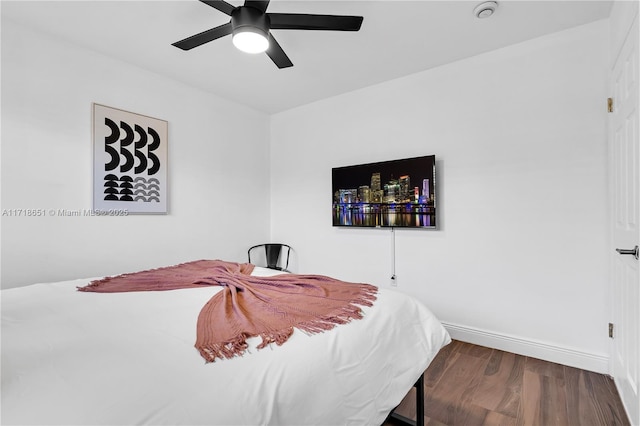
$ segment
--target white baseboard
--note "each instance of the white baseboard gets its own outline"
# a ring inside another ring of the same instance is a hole
[[[453,339],[501,350],[548,361],[582,369],[603,374],[609,374],[609,356],[584,352],[573,349],[522,338],[454,324],[442,322]]]

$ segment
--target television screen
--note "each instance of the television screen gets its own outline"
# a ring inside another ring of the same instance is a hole
[[[435,189],[435,156],[426,156],[342,167],[332,169],[333,226],[371,227],[436,228]]]

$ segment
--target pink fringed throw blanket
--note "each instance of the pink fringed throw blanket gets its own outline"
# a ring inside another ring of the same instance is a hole
[[[230,358],[244,353],[248,346],[246,340],[250,337],[260,336],[262,340],[258,350],[273,342],[281,345],[291,336],[294,327],[309,333],[318,333],[362,317],[360,306],[371,306],[376,297],[377,288],[371,285],[349,283],[319,275],[282,274],[271,277],[250,276],[255,266],[248,263],[241,264],[216,260],[200,260],[174,266],[104,278],[77,289],[86,292],[102,292],[159,291],[212,286],[224,286],[223,290],[215,294],[203,307],[198,318],[196,347],[207,362],[213,362],[217,358]]]

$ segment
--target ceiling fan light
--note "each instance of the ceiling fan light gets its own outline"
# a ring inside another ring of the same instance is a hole
[[[266,34],[257,28],[250,29],[245,27],[238,31],[234,32],[232,40],[235,47],[244,52],[254,54],[265,52],[269,46],[269,42]]]

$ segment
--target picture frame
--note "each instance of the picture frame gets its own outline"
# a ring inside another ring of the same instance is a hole
[[[168,183],[167,178],[168,122],[163,120],[99,104],[92,103],[93,127],[93,210],[101,212],[116,212],[130,214],[167,214]]]

